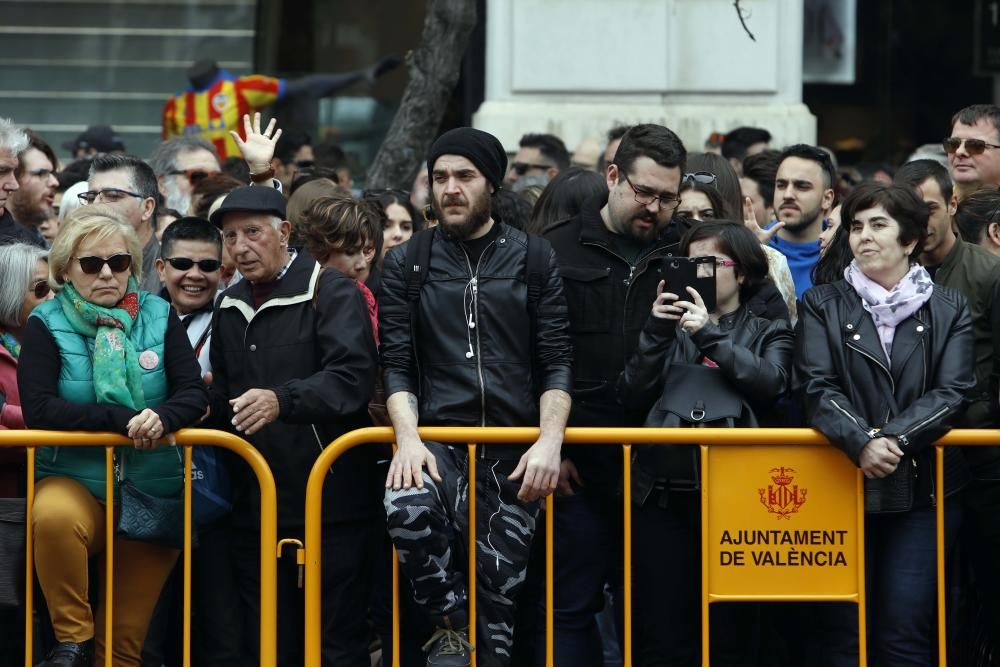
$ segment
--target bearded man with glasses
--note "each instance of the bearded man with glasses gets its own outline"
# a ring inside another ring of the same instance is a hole
[[[943,140],[943,145],[948,155],[948,162],[951,176],[960,203],[971,193],[984,188],[997,188],[1000,184],[1000,107],[986,104],[968,106],[953,115],[951,135]]]
[[[599,427],[642,426],[646,414],[618,401],[615,384],[636,347],[661,282],[660,260],[674,251],[677,239],[670,226],[688,153],[675,133],[663,126],[646,124],[633,127],[625,134],[605,174],[608,190],[584,202],[578,216],[551,225],[544,233],[556,252],[567,298],[574,354],[571,426]],[[555,499],[554,559],[557,563],[554,606],[556,666],[597,667],[603,664],[601,640],[593,616],[603,608],[605,583],[620,587],[621,521],[621,456],[614,448],[566,447]],[[537,609],[537,649],[544,648],[544,607],[540,600]]]

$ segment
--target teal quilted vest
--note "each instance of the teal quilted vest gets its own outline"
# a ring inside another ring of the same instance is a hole
[[[40,318],[52,334],[59,349],[61,364],[58,386],[61,398],[74,403],[96,403],[91,357],[94,340],[75,333],[63,312],[59,301],[54,299],[37,307],[30,316]],[[152,450],[138,450],[133,447],[117,447],[115,455],[121,479],[129,479],[141,490],[158,497],[175,497],[183,491],[183,468],[180,448],[162,446]],[[165,300],[141,291],[139,313],[130,335],[139,355],[146,351],[155,352],[158,362],[154,369],[141,369],[146,407],[155,407],[168,398],[168,383],[164,365],[164,343],[170,306]],[[79,481],[99,500],[105,500],[105,449],[100,447],[53,447],[42,447],[36,453],[36,479],[51,476],[65,476]]]

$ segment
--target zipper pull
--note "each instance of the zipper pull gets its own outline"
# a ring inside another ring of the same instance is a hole
[[[117,455],[113,457],[114,459],[114,476],[116,484],[121,484],[121,473],[120,462]]]

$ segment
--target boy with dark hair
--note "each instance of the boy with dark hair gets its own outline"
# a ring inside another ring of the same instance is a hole
[[[335,269],[356,281],[367,302],[375,336],[378,342],[378,315],[376,299],[368,284],[372,272],[374,259],[379,256],[383,240],[382,228],[385,217],[380,208],[367,201],[347,197],[321,196],[314,200],[303,213],[299,233],[310,255],[323,267]]]
[[[749,155],[743,160],[740,181],[743,197],[750,197],[758,227],[766,228],[774,217],[774,208],[773,204],[775,183],[780,153],[774,150],[766,150],[754,155]]]
[[[772,136],[766,129],[753,127],[738,127],[727,133],[721,147],[721,154],[728,160],[738,175],[742,175],[743,161],[748,156],[756,154],[768,149]]]
[[[218,228],[205,219],[187,216],[179,218],[165,227],[155,268],[164,286],[161,296],[169,300],[185,328],[206,381],[210,383],[211,366],[209,356],[212,330],[213,306],[221,280],[222,239]],[[210,519],[203,517],[198,526],[199,545],[192,555],[193,597],[200,619],[194,628],[192,652],[196,663],[226,666],[250,662],[238,637],[228,631],[229,614],[240,605],[228,543],[227,518],[216,516]],[[167,645],[174,639],[165,633],[171,615],[178,612],[170,595],[175,589],[167,588],[158,604],[153,625],[144,648],[144,662],[160,664],[160,654],[168,652]],[[194,477],[203,481],[209,470],[224,466],[221,452],[208,446],[194,450]],[[168,586],[179,586],[179,580],[175,574]],[[199,491],[195,489],[196,508],[200,498]],[[218,494],[219,489],[209,488]]]
[[[160,247],[160,256],[156,259],[155,266],[171,304],[184,325],[204,374],[210,372],[209,355],[213,301],[217,295],[221,274],[222,239],[218,229],[206,220],[194,217],[182,217],[169,225],[164,231]]]

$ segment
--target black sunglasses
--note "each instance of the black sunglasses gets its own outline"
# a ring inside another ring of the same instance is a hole
[[[551,168],[555,165],[547,164],[540,164],[517,162],[512,162],[509,168],[520,176],[525,175],[530,169],[539,169],[546,170]]]
[[[943,140],[942,144],[947,154],[951,154],[956,153],[964,142],[966,152],[972,156],[981,155],[988,148],[1000,148],[998,145],[992,144],[980,139],[949,137]]]
[[[97,274],[101,272],[106,263],[113,273],[121,273],[129,270],[132,262],[132,258],[130,254],[117,254],[107,258],[92,256],[80,257],[76,258],[83,272],[90,275]]]
[[[185,176],[189,183],[194,186],[209,177],[219,172],[210,172],[203,170],[173,170],[167,173],[171,175],[181,175]]]
[[[196,264],[201,272],[206,273],[210,273],[220,270],[221,262],[215,259],[205,259],[196,261],[185,257],[163,258],[167,262],[175,269],[181,271],[185,271],[189,270]]]
[[[30,288],[35,298],[36,299],[41,300],[48,296],[51,290],[51,289],[47,280],[41,280],[34,283]]]

